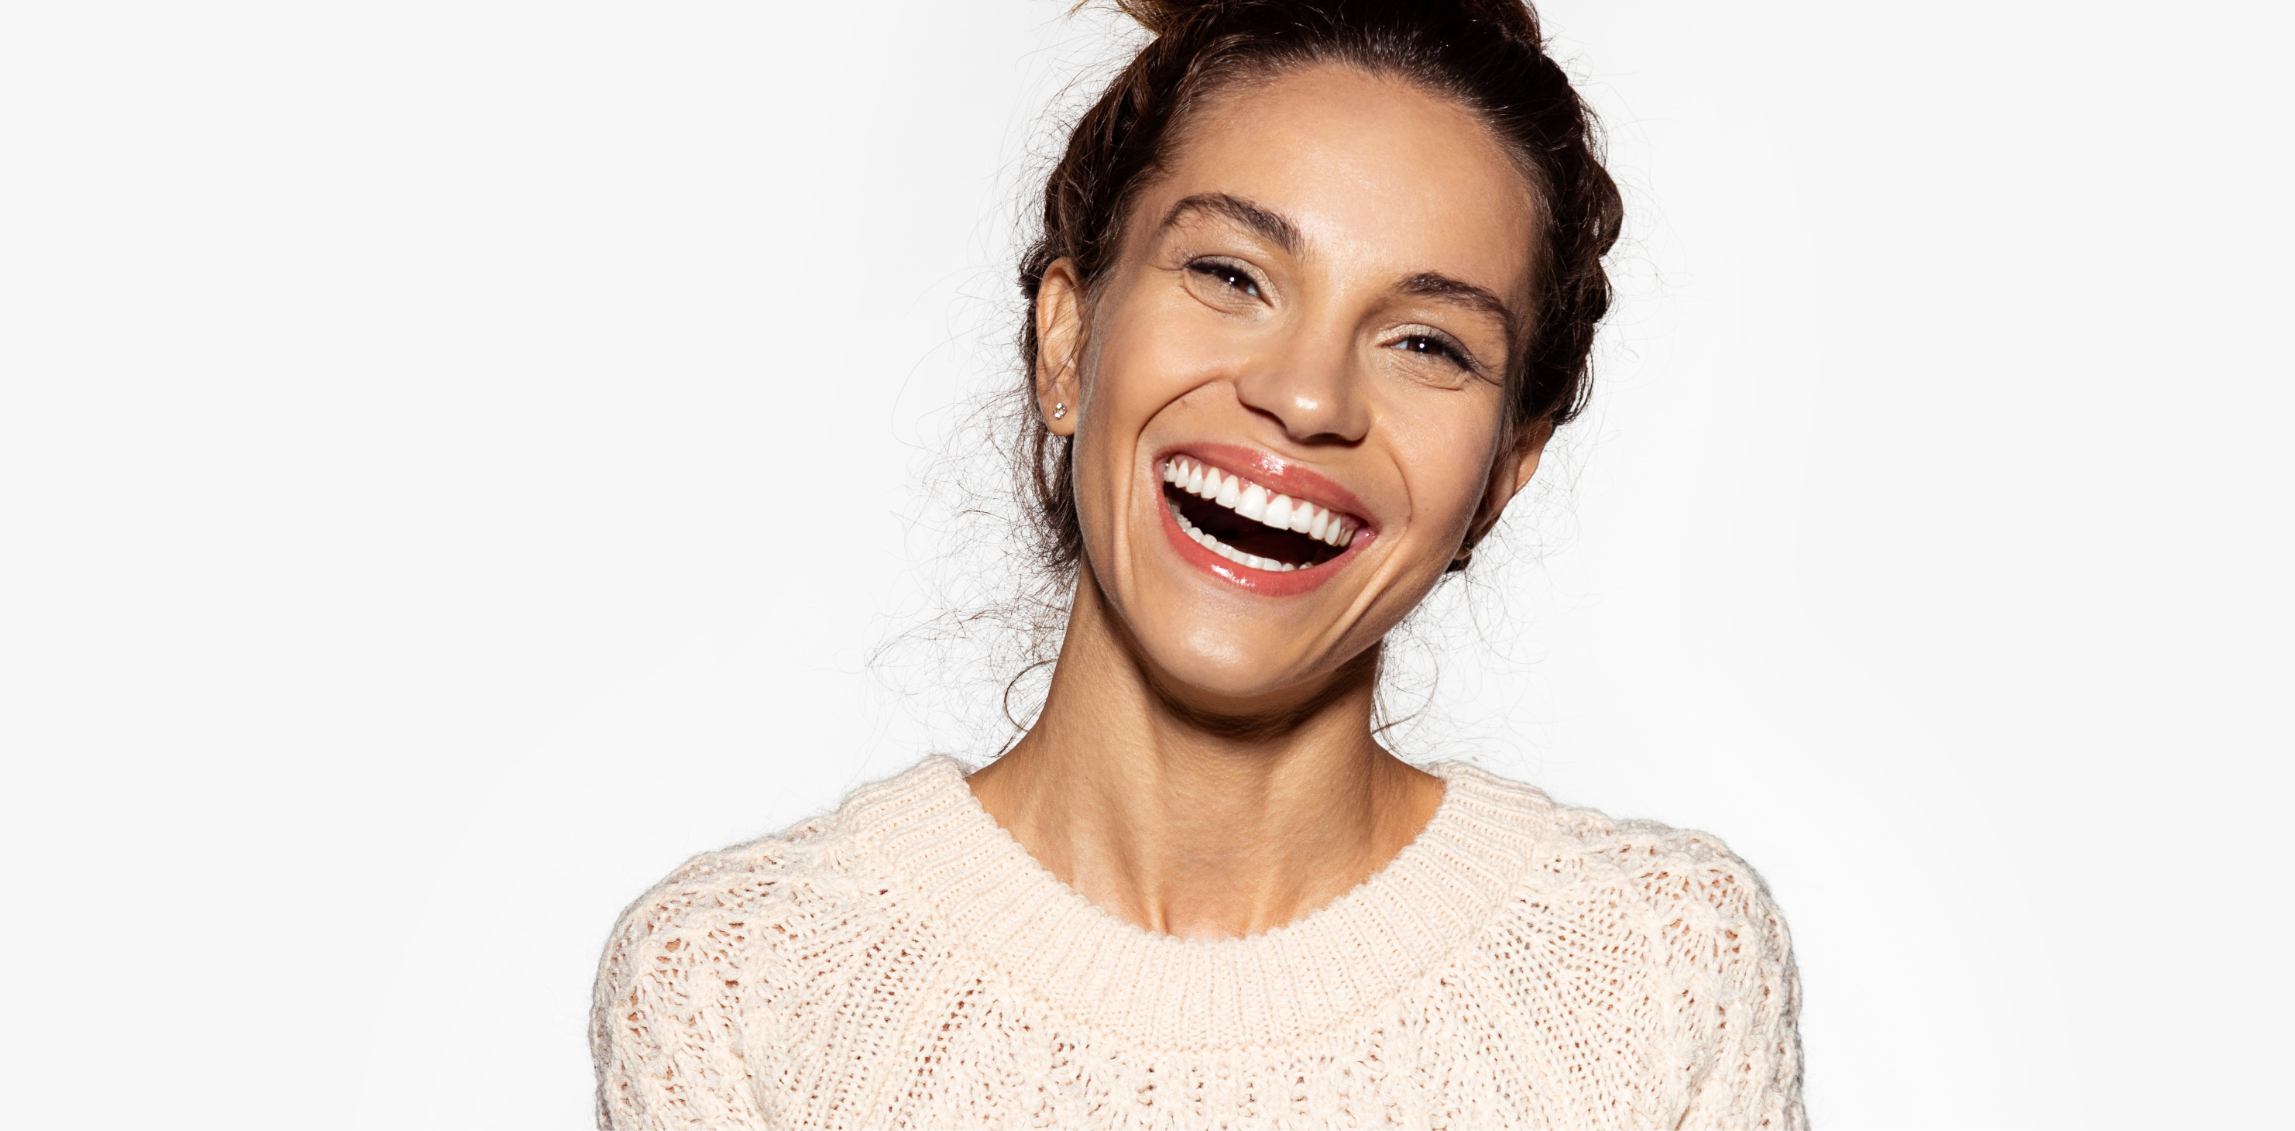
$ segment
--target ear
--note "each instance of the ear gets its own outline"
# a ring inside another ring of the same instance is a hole
[[[1495,479],[1510,480],[1511,485],[1503,500],[1508,502],[1529,484],[1539,465],[1544,451],[1554,431],[1554,425],[1549,419],[1518,431],[1510,453],[1500,453],[1501,471],[1505,470],[1503,464],[1511,458],[1512,465],[1511,476],[1494,476]]]
[[[1500,451],[1493,465],[1480,506],[1452,568],[1460,568],[1472,551],[1496,524],[1506,506],[1531,481],[1554,430],[1552,421],[1541,421],[1531,426],[1515,430],[1513,442]]]
[[[1041,417],[1054,435],[1073,436],[1081,415],[1080,355],[1084,336],[1084,324],[1082,284],[1072,260],[1062,257],[1047,268],[1039,286],[1035,308],[1038,348],[1033,381]]]

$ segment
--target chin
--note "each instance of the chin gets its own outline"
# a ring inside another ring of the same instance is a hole
[[[1162,676],[1164,693],[1196,711],[1217,715],[1250,714],[1282,709],[1328,688],[1337,674],[1351,666],[1352,659],[1318,663],[1291,650],[1252,646],[1261,642],[1239,639],[1233,622],[1204,625],[1139,641],[1151,668]],[[1263,632],[1272,638],[1285,630],[1268,625]]]

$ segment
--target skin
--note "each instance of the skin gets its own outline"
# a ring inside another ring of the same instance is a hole
[[[1187,937],[1240,937],[1287,923],[1340,896],[1386,865],[1435,814],[1443,785],[1380,748],[1370,731],[1379,642],[1430,590],[1471,532],[1483,529],[1534,473],[1547,430],[1505,428],[1501,381],[1530,305],[1537,209],[1531,189],[1490,131],[1461,107],[1401,82],[1322,65],[1235,90],[1195,117],[1161,176],[1134,206],[1115,265],[1091,294],[1066,260],[1052,266],[1040,291],[1038,395],[1049,428],[1075,438],[1075,480],[1086,551],[1067,632],[1040,719],[1013,749],[969,779],[980,804],[1050,871],[1099,906],[1146,929]],[[1252,592],[1182,559],[1165,534],[1158,454],[1201,442],[1246,446],[1316,470],[1356,494],[1376,535],[1314,591],[1280,598]]]

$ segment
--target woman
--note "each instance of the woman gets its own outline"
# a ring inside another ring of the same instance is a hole
[[[1413,768],[1377,745],[1370,727],[1382,639],[1474,546],[1531,476],[1550,434],[1579,410],[1591,333],[1609,301],[1600,259],[1617,236],[1620,202],[1592,150],[1589,119],[1518,0],[1130,0],[1154,38],[1078,123],[1045,191],[1044,228],[1020,272],[1030,308],[1021,350],[1036,416],[1029,465],[1049,559],[1073,578],[1073,609],[1040,717],[1008,754],[975,771],[934,758],[785,833],[695,859],[628,909],[608,948],[594,1001],[601,1125],[1799,1126],[1795,977],[1785,927],[1753,872],[1710,837],[1558,807],[1536,791],[1460,764]]]

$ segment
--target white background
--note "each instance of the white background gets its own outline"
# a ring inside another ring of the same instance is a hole
[[[932,749],[979,750],[994,737],[888,692],[869,650],[933,609],[925,469],[955,407],[1004,377],[1013,216],[1056,93],[1120,49],[1111,24],[1046,0],[858,5],[10,4],[0,17],[0,893],[6,896],[2,1122],[25,1126],[584,1126],[591,1116],[584,1018],[596,953],[618,908],[688,854],[767,832]],[[1763,871],[1793,924],[1804,979],[1809,1111],[1826,1126],[2286,1126],[2290,561],[2288,11],[2286,6],[1549,2],[1549,27],[1609,125],[1633,215],[1598,398],[1478,599],[1505,629],[1445,650],[1436,721],[1409,733],[1410,756],[1470,755],[1574,802],[1716,830]]]

